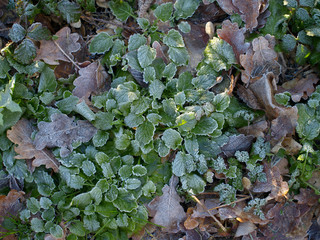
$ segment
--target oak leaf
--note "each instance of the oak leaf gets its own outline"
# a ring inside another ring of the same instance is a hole
[[[234,156],[235,152],[238,151],[248,151],[251,146],[252,142],[254,138],[253,136],[246,136],[242,134],[238,135],[235,135],[231,136],[226,144],[221,147],[222,152],[228,157],[230,157]]]
[[[153,216],[152,222],[159,225],[166,227],[162,230],[165,232],[175,233],[179,231],[178,224],[186,218],[186,214],[183,208],[180,204],[181,200],[175,188],[178,183],[178,177],[171,177],[169,185],[165,185],[162,189],[163,194],[162,196],[158,196],[154,199],[148,204],[148,208],[151,213],[152,218]]]
[[[25,119],[21,119],[9,130],[7,132],[7,137],[14,143],[18,145],[14,149],[19,155],[15,156],[16,159],[32,159],[32,165],[34,168],[44,164],[48,168],[52,168],[54,172],[58,172],[59,168],[59,163],[51,152],[45,148],[40,150],[36,149],[35,144],[34,146],[33,141],[31,138],[32,133],[34,129],[32,125],[29,121]]]
[[[73,149],[72,143],[78,141],[82,142],[86,142],[90,141],[95,134],[97,130],[91,123],[86,120],[79,120],[76,122],[74,121],[74,117],[70,118],[64,114],[53,114],[51,117],[51,122],[45,122],[43,121],[38,123],[39,132],[36,134],[34,142],[35,146],[37,150],[41,150],[48,146],[49,148],[56,147],[60,147],[60,156],[65,157],[69,155]]]
[[[34,60],[41,60],[41,59],[45,62],[50,65],[59,65],[58,59],[67,62],[71,62],[70,59],[75,59],[71,53],[79,51],[81,46],[78,42],[80,35],[76,33],[71,33],[70,27],[64,27],[58,31],[55,35],[59,38],[55,40],[44,40],[40,41],[41,44],[39,49],[37,52],[37,56]]]

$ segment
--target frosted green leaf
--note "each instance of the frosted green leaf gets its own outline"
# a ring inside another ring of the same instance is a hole
[[[49,208],[52,204],[52,202],[49,198],[45,197],[41,197],[40,200],[40,204],[41,208],[45,209],[49,209]]]
[[[43,211],[42,210],[41,216],[43,220],[48,221],[52,221],[50,220],[54,219],[55,215],[55,211],[53,207],[52,207],[48,209],[47,209]]]
[[[95,205],[99,205],[101,203],[102,199],[102,192],[100,188],[99,187],[96,187],[92,188],[92,190],[90,192],[89,191],[91,199],[93,199],[95,204]]]
[[[175,11],[174,15],[176,18],[177,19],[186,19],[192,16],[198,7],[200,2],[201,1],[195,0],[177,0],[174,5]]]
[[[289,52],[293,51],[296,45],[296,40],[294,36],[290,34],[285,34],[282,39],[282,41],[281,45],[284,51]]]
[[[141,181],[139,179],[133,178],[129,178],[125,181],[126,183],[126,189],[131,190],[133,190],[139,188],[141,185]]]
[[[140,148],[143,154],[147,154],[154,149],[154,145],[152,140],[151,142],[143,146],[140,146]]]
[[[29,219],[31,215],[29,210],[27,209],[23,209],[25,210],[20,211],[19,216],[22,221],[29,221]]]
[[[200,120],[192,130],[192,134],[193,133],[197,135],[207,135],[214,132],[218,127],[217,121],[210,117],[202,117]]]
[[[39,210],[40,212],[40,204],[38,200],[36,198],[32,197],[27,200],[27,205],[28,211],[29,209],[32,214],[36,214]]]
[[[152,81],[150,85],[149,84],[149,89],[150,95],[154,97],[156,99],[161,99],[162,94],[165,88],[165,85],[160,81],[156,79],[157,80]]]
[[[9,72],[10,68],[10,66],[6,59],[4,57],[0,56],[0,78],[2,78],[2,79],[7,77],[7,73]]]
[[[130,36],[128,44],[128,50],[131,51],[138,49],[139,47],[146,44],[147,42],[146,38],[143,35],[139,34],[134,34]]]
[[[124,180],[128,178],[132,175],[132,166],[128,165],[124,165],[119,169],[118,173],[121,179]]]
[[[142,30],[147,30],[149,28],[150,24],[149,20],[145,18],[137,18],[137,22]]]
[[[180,178],[181,184],[182,182],[182,188],[185,190],[193,192],[191,193],[194,194],[198,194],[203,192],[205,188],[206,184],[206,182],[199,176],[195,174],[186,174]]]
[[[97,231],[100,227],[100,223],[97,219],[96,215],[91,215],[87,216],[84,216],[83,220],[84,226],[84,228],[90,231],[91,232]]]
[[[89,193],[82,193],[78,195],[73,198],[71,203],[73,204],[71,205],[81,208],[83,208],[90,204],[91,204],[92,200],[91,201],[91,197]]]
[[[118,197],[117,199],[113,201],[113,205],[119,210],[122,212],[130,212],[137,208],[138,206],[135,198],[132,193],[128,192],[127,190],[123,188],[119,188],[118,190],[119,192]]]
[[[230,103],[230,99],[229,95],[225,92],[218,94],[214,97],[213,103],[215,107],[217,112],[222,112],[228,108]]]
[[[299,3],[300,6],[309,7],[314,7],[315,1],[316,0],[300,0]]]
[[[40,219],[35,217],[36,218],[32,218],[31,223],[31,229],[35,232],[44,232],[45,228],[44,230],[44,224],[43,220]]]
[[[191,31],[191,27],[189,23],[185,21],[183,21],[179,23],[178,26],[179,30],[184,33],[189,33]]]
[[[36,48],[34,44],[31,40],[27,39],[24,39],[21,44],[19,44],[17,48],[14,51],[14,57],[17,62],[24,64],[29,64],[35,58],[36,54]]]
[[[228,168],[225,172],[225,176],[230,179],[233,179],[237,177],[237,166],[230,166],[229,169]]]
[[[140,65],[138,59],[137,50],[129,52],[124,56],[127,61],[128,61],[128,65],[132,68],[140,72],[144,71],[143,70]]]
[[[144,122],[145,119],[144,116],[131,113],[129,115],[125,117],[124,122],[126,125],[127,126],[131,128],[135,128],[137,127]]]
[[[73,234],[77,236],[84,237],[86,233],[84,226],[82,221],[77,220],[73,220],[68,226],[68,228],[72,234]]]
[[[133,165],[134,161],[134,157],[131,155],[126,155],[121,158],[124,164],[131,165]]]
[[[189,139],[185,139],[184,141],[184,145],[188,153],[194,155],[198,154],[199,150],[199,145],[197,140],[195,136],[193,136],[193,137]]]
[[[291,94],[288,92],[285,92],[281,93],[275,94],[275,96],[274,96],[277,103],[283,105],[283,106],[287,106],[291,98]]]
[[[113,44],[113,42],[112,38],[109,34],[105,32],[102,32],[100,33],[94,37],[89,46],[89,49],[90,53],[95,54],[102,54],[108,51],[112,48]]]
[[[102,170],[102,172],[105,178],[108,179],[115,177],[115,176],[110,163],[108,162],[103,163],[101,164]]]
[[[76,175],[71,175],[70,182],[69,181],[68,186],[70,186],[72,188],[77,189],[81,189],[85,183],[85,179],[80,176]]]
[[[183,47],[184,48],[169,47],[168,54],[169,54],[169,58],[178,66],[187,65],[187,64],[189,60],[189,55],[187,49]]]
[[[116,149],[120,150],[124,150],[127,149],[127,148],[130,144],[131,143],[130,138],[127,134],[122,134],[118,136],[117,135],[115,141],[115,145]]]
[[[107,155],[103,152],[99,152],[95,155],[95,159],[100,166],[103,162],[104,163],[109,162],[110,160],[109,156]]]
[[[58,225],[54,225],[56,226],[50,228],[50,233],[53,237],[57,238],[61,238],[64,237],[63,229]]]
[[[176,156],[172,164],[172,171],[176,176],[180,177],[195,170],[196,165],[195,164],[193,158],[190,154],[186,154],[180,151],[179,151]]]
[[[302,44],[298,44],[296,51],[296,54],[295,59],[298,64],[302,65],[306,63],[308,57],[310,56],[311,52],[309,49],[309,48]]]
[[[168,129],[163,132],[163,134],[162,139],[167,147],[172,149],[174,150],[178,148],[181,144],[182,140],[183,140],[179,132],[173,129]]]
[[[162,117],[158,114],[154,113],[151,113],[147,115],[147,116],[148,122],[149,120],[152,124],[156,125],[161,121]]]
[[[142,68],[144,68],[150,65],[156,57],[156,50],[146,45],[142,45],[138,50],[137,56],[139,63]]]
[[[310,20],[311,18],[307,10],[303,8],[298,8],[295,12],[295,17],[299,20],[303,22],[306,22]]]
[[[166,22],[167,21],[171,18],[173,10],[173,4],[170,2],[166,3],[164,3],[160,5],[155,9],[153,13],[154,13],[155,17],[162,21],[162,22]]]
[[[103,130],[108,130],[112,128],[113,118],[114,120],[114,115],[112,113],[108,112],[99,112],[95,114],[95,120],[93,121],[93,125],[97,128]]]
[[[184,92],[178,92],[174,97],[175,101],[177,105],[183,106],[186,100],[186,96]]]
[[[170,147],[169,149],[161,139],[157,139],[155,143],[156,143],[155,149],[159,155],[160,157],[164,157],[168,155],[170,151]]]
[[[55,104],[59,109],[62,113],[69,114],[72,112],[79,100],[79,98],[75,96],[72,95],[66,98],[56,102]]]
[[[204,155],[202,153],[201,155],[197,155],[197,166],[196,168],[197,170],[201,175],[207,172],[208,169],[207,162]]]
[[[194,87],[202,89],[209,89],[214,86],[217,82],[216,83],[216,78],[215,78],[211,75],[201,75],[197,77],[192,79],[192,83],[194,86]]]
[[[116,198],[117,200],[118,194],[118,189],[115,185],[111,185],[109,190],[106,192],[105,196],[105,200],[108,202],[113,202]]]
[[[173,63],[169,63],[165,68],[162,74],[163,74],[163,77],[165,77],[169,79],[173,78],[176,73],[177,69],[176,65]]]
[[[150,66],[148,68],[147,66],[144,70],[143,74],[143,78],[144,82],[149,83],[153,82],[156,78],[156,73],[154,68]]]
[[[135,100],[139,99],[140,95],[139,91],[137,91],[137,86],[134,82],[130,81],[132,82],[128,82],[121,84],[119,84],[116,88],[112,89],[115,99],[116,100],[118,104],[123,103],[133,102]]]
[[[138,127],[135,134],[135,139],[139,142],[140,146],[143,146],[149,143],[153,138],[154,133],[155,131],[155,127],[151,122],[147,121],[145,121],[145,122],[138,126]]]
[[[151,101],[150,99],[146,97],[142,97],[137,100],[135,100],[132,104],[130,108],[131,113],[137,114],[141,114],[143,113],[150,107]]]
[[[125,228],[123,227],[128,227],[129,223],[128,222],[128,218],[127,214],[120,214],[117,216],[116,223],[118,227],[120,227]]]
[[[173,29],[171,29],[163,39],[163,43],[170,47],[177,47],[181,48],[186,46],[185,45],[182,37],[180,33],[177,31]]]
[[[63,0],[58,2],[57,8],[62,16],[68,23],[72,23],[76,22],[80,19],[81,11],[80,7],[77,3],[73,2],[71,2],[68,0]]]
[[[96,169],[94,164],[92,164],[94,163],[88,160],[87,160],[82,163],[82,167],[81,167],[83,171],[87,176],[91,176],[95,174],[96,173]]]
[[[132,167],[132,171],[133,175],[138,176],[143,176],[147,174],[147,169],[143,166],[139,164],[137,165],[136,165]]]
[[[316,26],[309,27],[305,30],[307,35],[307,36],[314,37],[320,37],[320,27],[316,25]]]
[[[86,101],[81,101],[80,103],[76,104],[74,111],[78,113],[88,120],[89,121],[91,121],[95,120],[95,115],[94,113],[85,102]]]
[[[180,131],[185,131],[187,132],[192,130],[195,126],[197,124],[196,115],[194,112],[187,112],[182,114],[176,118],[176,123]]]
[[[155,194],[156,190],[156,185],[151,181],[149,181],[142,187],[143,195],[147,197],[151,197],[154,192]]]
[[[26,35],[26,31],[20,24],[14,23],[11,28],[10,27],[9,33],[8,35],[13,42],[18,42],[22,40],[25,36]]]
[[[100,188],[101,192],[104,193],[109,190],[109,184],[107,180],[108,179],[101,179],[96,183],[96,187]]]
[[[234,53],[232,47],[228,43],[223,40],[216,37],[212,38],[214,39],[209,40],[209,42],[207,46],[204,51],[204,60],[205,62],[213,67],[214,71],[218,72],[222,70],[226,70],[230,68],[232,64],[236,64],[236,61]]]
[[[39,92],[49,91],[50,92],[54,92],[56,88],[57,84],[54,72],[50,67],[46,65],[41,73],[40,78],[38,89]]]
[[[194,89],[192,82],[193,77],[191,73],[186,71],[186,72],[183,73],[179,75],[179,77],[177,81],[176,86],[179,91],[182,91],[190,89]]]
[[[98,130],[96,134],[93,137],[92,141],[94,146],[96,147],[100,147],[104,146],[107,142],[109,138],[109,133],[105,131],[99,130]]]
[[[55,187],[54,181],[53,180],[51,176],[46,172],[42,170],[41,170],[34,173],[34,180],[37,185],[38,191],[40,194],[47,197],[50,196]]]
[[[112,12],[116,17],[118,19],[125,22],[127,21],[128,17],[133,16],[133,11],[131,7],[128,2],[124,1],[109,1],[108,3],[110,8]]]
[[[28,31],[27,36],[32,39],[37,41],[44,40],[50,40],[51,35],[50,32],[47,27],[42,26],[42,24],[38,22],[34,23],[28,28]]]

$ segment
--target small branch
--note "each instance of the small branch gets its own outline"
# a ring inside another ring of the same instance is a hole
[[[209,209],[207,210],[211,211],[215,209],[217,209],[229,206],[235,203],[237,203],[245,200],[251,198],[251,196],[247,196],[247,197],[242,198],[232,202],[231,203],[222,205]]]
[[[74,64],[77,69],[78,67],[79,71],[81,69],[68,55],[60,46],[59,44],[54,41],[53,40],[54,43],[59,49],[68,59],[68,60]]]
[[[209,211],[205,205],[201,203],[199,199],[194,195],[191,195],[193,199],[203,207],[213,219],[225,233],[227,230],[217,218]]]

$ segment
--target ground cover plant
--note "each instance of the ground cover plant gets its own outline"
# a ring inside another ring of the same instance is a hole
[[[264,0],[223,0],[209,1],[187,0],[165,1],[43,0],[11,0],[0,3],[1,48],[0,63],[0,148],[1,152],[0,179],[0,237],[5,239],[195,239],[316,239],[319,217],[319,176],[320,90],[318,83],[320,51],[319,19],[320,3],[315,0],[286,1]]]

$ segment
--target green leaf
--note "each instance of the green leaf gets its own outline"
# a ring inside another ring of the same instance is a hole
[[[50,228],[50,233],[53,237],[57,238],[61,238],[64,237],[63,229],[58,225],[53,226],[55,227]]]
[[[163,43],[170,47],[181,47],[179,48],[185,47],[185,45],[182,37],[180,33],[177,31],[173,29],[171,29],[163,39]]]
[[[306,46],[302,44],[298,44],[297,48],[296,53],[295,59],[298,64],[302,65],[306,63],[308,57],[310,56],[311,52]]]
[[[193,89],[194,87],[192,83],[193,79],[193,77],[191,73],[186,71],[187,72],[183,72],[185,73],[180,74],[176,85],[177,89],[177,90],[182,91],[190,89]]]
[[[155,131],[155,127],[151,122],[147,121],[145,121],[145,122],[138,126],[138,127],[135,134],[135,139],[139,142],[140,146],[143,146],[149,143],[153,138],[154,133]]]
[[[31,223],[31,229],[35,232],[44,232],[45,228],[44,230],[44,224],[43,220],[40,219],[35,217],[36,218],[32,218]]]
[[[192,130],[196,125],[197,123],[196,118],[196,114],[193,112],[186,112],[177,117],[176,122],[177,125],[179,130],[182,131],[188,132]]]
[[[150,24],[149,20],[145,18],[137,18],[137,22],[142,30],[147,30],[149,28]]]
[[[165,85],[160,81],[156,79],[157,80],[152,81],[150,85],[149,84],[149,89],[150,95],[154,97],[156,99],[161,99],[162,94],[165,88]]]
[[[128,44],[128,50],[131,51],[138,49],[139,47],[145,45],[147,42],[147,40],[143,35],[139,34],[134,34],[130,36]]]
[[[89,49],[90,53],[95,54],[102,54],[110,50],[113,45],[113,41],[111,36],[107,33],[106,32],[102,32],[100,33],[94,37],[89,46]]]
[[[189,60],[189,55],[187,50],[186,49],[186,48],[169,47],[168,54],[169,54],[169,58],[178,66],[187,65],[187,64]]]
[[[46,65],[41,73],[40,78],[38,89],[39,92],[49,91],[50,92],[54,92],[57,86],[56,78],[55,77],[54,70],[50,68],[50,67]]]
[[[44,40],[50,40],[51,36],[50,32],[47,27],[43,27],[41,23],[37,22],[35,23],[33,23],[28,29],[28,31],[27,36],[32,39],[37,41]]]
[[[109,202],[112,202],[118,198],[118,194],[119,194],[118,188],[116,186],[112,184],[110,187],[110,188],[105,195],[105,200]]]
[[[119,84],[116,89],[112,89],[113,91],[114,96],[118,104],[132,102],[135,100],[139,99],[140,95],[139,91],[137,91],[137,86],[135,83],[131,82],[125,82],[127,83]]]
[[[144,46],[139,47],[137,55],[138,59],[139,62],[142,68],[144,68],[150,65],[156,57],[156,50],[146,45],[142,45]]]
[[[156,78],[156,73],[154,68],[150,66],[148,68],[147,66],[144,70],[143,74],[143,78],[144,82],[149,83],[153,82]]]
[[[84,175],[90,176],[94,175],[96,173],[96,169],[94,164],[92,164],[94,163],[88,160],[87,160],[83,162],[82,163],[82,167],[81,167],[83,171],[86,174]]]
[[[163,77],[167,77],[165,78],[169,79],[173,78],[176,73],[177,69],[176,65],[173,63],[171,63],[167,65],[164,70],[162,74],[163,74]]]
[[[0,93],[0,108],[4,109],[5,108],[9,110],[11,111],[9,112],[22,112],[22,110],[18,104],[12,100],[12,92],[14,88],[15,84],[15,79],[11,79],[8,84],[5,85],[5,89],[3,89]],[[0,125],[4,125],[7,123],[6,119],[6,115],[4,110],[0,111],[3,115],[2,123]],[[13,125],[15,124],[13,123],[12,123]]]
[[[90,215],[88,216],[84,216],[83,220],[84,226],[84,228],[90,231],[90,232],[94,232],[98,230],[100,227],[100,223],[97,219],[96,215]]]
[[[42,170],[38,170],[40,171],[36,171],[33,175],[34,177],[34,181],[37,185],[38,191],[41,195],[49,197],[52,193],[55,187],[54,181],[50,175],[46,172]]]
[[[49,208],[52,204],[52,202],[49,198],[45,197],[41,197],[40,200],[40,204],[41,208],[45,209],[49,209]]]
[[[141,177],[139,176],[143,176],[147,174],[147,169],[143,166],[139,164],[137,165],[136,165],[132,167],[132,171],[133,175]]]
[[[132,175],[132,166],[128,165],[124,165],[119,169],[118,173],[122,180],[124,180],[128,178]]]
[[[143,70],[140,65],[138,59],[137,50],[129,52],[124,56],[128,62],[128,65],[132,68],[140,72],[144,71]]]
[[[213,103],[215,107],[217,112],[222,112],[228,108],[230,103],[230,99],[229,95],[225,92],[218,94],[214,97]]]
[[[147,197],[151,197],[154,192],[155,194],[156,190],[156,185],[151,181],[149,181],[142,187],[143,195]]]
[[[100,188],[99,187],[95,187],[88,193],[90,193],[91,199],[95,200],[94,201],[94,204],[97,205],[99,205],[101,203],[102,199],[102,192]]]
[[[155,149],[159,155],[160,157],[164,157],[168,155],[170,151],[170,147],[169,149],[162,140],[158,139],[157,138]]]
[[[92,121],[95,120],[95,116],[96,117],[94,113],[85,102],[86,101],[81,101],[80,103],[76,104],[74,111],[78,113],[88,120],[88,121]],[[103,130],[105,130],[104,128]]]
[[[80,207],[78,208],[83,208],[92,203],[92,200],[90,194],[86,192],[87,193],[81,193],[74,197],[71,202],[73,206]]]
[[[105,162],[101,164],[102,172],[105,178],[108,179],[115,177],[115,176],[110,163],[109,162]]]
[[[114,120],[114,115],[112,113],[108,112],[99,112],[95,114],[95,121],[93,123],[94,126],[99,129],[104,130],[108,130],[112,128],[113,118]]]
[[[132,193],[128,192],[127,190],[123,188],[118,188],[119,194],[116,200],[113,201],[113,204],[119,211],[124,212],[130,212],[137,208],[138,206],[135,198]]]
[[[72,234],[73,234],[77,236],[84,237],[86,233],[83,222],[79,220],[73,220],[68,226],[68,228]]]
[[[150,99],[146,97],[142,97],[137,100],[135,100],[132,104],[130,108],[131,113],[137,114],[141,114],[143,113],[150,107],[151,101]]]
[[[24,39],[21,44],[18,45],[14,52],[14,59],[18,62],[24,64],[29,64],[35,58],[36,54],[36,48],[34,44],[31,40],[27,39]]]
[[[193,133],[197,135],[207,135],[214,132],[218,127],[218,123],[213,118],[209,117],[202,117],[200,120],[192,130],[192,134]]]
[[[290,34],[285,34],[282,39],[282,41],[281,45],[284,51],[289,52],[293,51],[296,45],[296,40],[294,36]]]
[[[73,111],[75,107],[79,100],[79,98],[75,96],[72,95],[66,98],[56,102],[55,104],[59,109],[62,113],[69,114]]]
[[[127,134],[119,134],[121,135],[117,136],[116,135],[115,144],[116,149],[120,150],[124,150],[128,148],[130,144],[131,143],[130,138]]]
[[[27,205],[28,211],[29,209],[31,213],[34,214],[35,214],[40,211],[40,207],[41,207],[39,202],[36,198],[32,197],[27,200]]]
[[[277,103],[283,105],[283,106],[287,106],[291,98],[291,94],[288,92],[285,92],[281,93],[275,94],[275,96],[274,96]]]
[[[312,27],[308,27],[305,31],[306,31],[307,36],[314,37],[320,37],[320,30],[319,26],[310,26]]]
[[[70,181],[68,185],[70,187],[75,189],[79,189],[83,188],[83,187],[85,183],[85,179],[80,176],[76,175],[71,175]]]
[[[196,166],[194,162],[193,158],[190,154],[186,154],[183,152],[179,151],[176,156],[172,164],[172,173],[179,177],[180,177],[195,170]]]
[[[179,93],[175,94],[174,99],[177,105],[183,106],[186,101],[186,96],[184,92],[177,92]]]
[[[180,180],[182,184],[182,188],[185,190],[192,191],[193,194],[198,194],[204,192],[205,186],[206,186],[206,182],[199,176],[195,174],[186,174],[180,178]]]
[[[25,36],[26,35],[26,31],[20,24],[14,23],[11,28],[10,27],[9,33],[8,35],[13,42],[18,42],[22,40]]]
[[[93,137],[92,141],[94,146],[96,147],[100,147],[104,146],[107,142],[109,138],[109,133],[105,131],[99,130],[98,130],[96,134]]]
[[[214,39],[209,40],[209,42],[207,46],[204,51],[204,62],[212,66],[215,71],[218,72],[222,70],[226,70],[230,68],[232,64],[236,64],[236,61],[234,53],[232,48],[230,44],[229,44],[225,41],[216,37],[212,38]]]
[[[126,125],[127,126],[131,128],[135,128],[137,127],[144,122],[145,119],[144,116],[131,113],[129,115],[124,118],[124,122]]]
[[[118,227],[123,227],[121,228],[128,227],[129,223],[128,222],[128,218],[127,214],[119,214],[117,217],[116,222]]]
[[[162,139],[167,147],[172,149],[174,150],[178,148],[181,144],[182,140],[183,140],[179,132],[173,129],[168,129],[163,132],[163,134]]]
[[[213,75],[201,75],[197,77],[192,79],[192,83],[194,86],[195,87],[201,89],[205,89],[205,90],[209,89],[215,85],[217,84],[216,79],[211,76]]]
[[[140,187],[141,185],[141,181],[139,179],[133,178],[129,178],[125,180],[126,184],[126,189],[130,190],[134,190]]]
[[[157,125],[158,125],[161,120],[161,116],[159,114],[153,113],[151,113],[147,115],[148,122],[149,120],[152,124]]]
[[[191,31],[191,27],[189,23],[185,21],[181,21],[178,25],[179,30],[184,33],[189,33]]]
[[[71,2],[68,0],[63,0],[58,3],[57,8],[64,19],[69,23],[73,23],[79,21],[81,13],[81,11],[80,7],[77,3],[73,2]]]
[[[124,1],[109,1],[109,6],[112,12],[116,17],[118,19],[125,22],[127,21],[128,17],[133,16],[133,11],[131,7],[128,2]]]
[[[155,17],[162,21],[162,22],[166,22],[166,21],[170,20],[170,19],[172,15],[173,9],[173,4],[170,2],[166,3],[164,3],[160,5],[155,9],[153,13],[154,13]]]
[[[8,73],[10,69],[10,66],[6,59],[4,57],[0,56],[0,78],[2,79],[6,78]]]
[[[307,7],[314,7],[315,1],[316,0],[300,0],[299,3],[300,6]]]
[[[177,20],[183,18],[181,19],[186,19],[192,16],[198,7],[199,5],[199,1],[197,0],[177,0],[174,5],[175,11],[174,15]]]
[[[188,153],[192,155],[195,155],[199,153],[199,145],[197,140],[195,136],[191,137],[193,138],[188,139],[184,139],[184,145]]]

